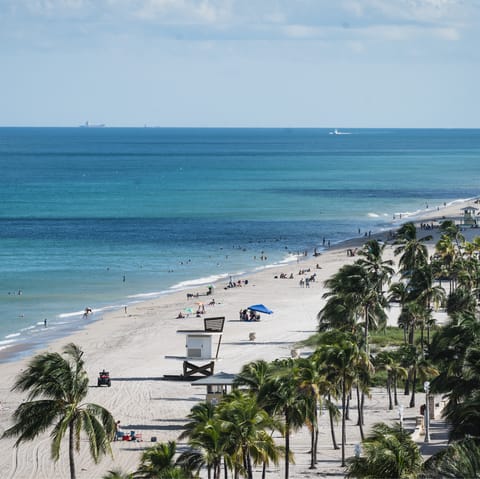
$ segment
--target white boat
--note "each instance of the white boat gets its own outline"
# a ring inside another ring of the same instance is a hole
[[[86,120],[85,124],[79,126],[82,128],[104,128],[105,126],[105,124],[89,124],[88,120],[87,122]]]
[[[332,135],[349,135],[352,133],[346,132],[342,132],[337,129],[334,129],[334,131],[330,131],[329,134]]]

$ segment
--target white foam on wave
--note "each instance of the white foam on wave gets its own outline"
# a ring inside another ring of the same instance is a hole
[[[473,198],[456,199],[445,204],[440,206],[435,206],[432,208],[424,208],[418,209],[414,211],[396,212],[394,217],[397,219],[414,218],[420,215],[434,211],[441,211],[445,206],[448,207],[476,200],[478,197],[471,197]]]
[[[20,331],[28,331],[33,329],[37,326],[33,325],[32,326],[24,327],[26,328],[21,328]]]
[[[91,308],[91,313],[89,314],[95,314],[107,311],[110,311],[119,307],[118,305],[108,305],[98,308]],[[82,311],[78,311],[72,312],[59,314],[57,317],[62,319],[67,318],[83,316],[85,314],[85,310],[80,310]],[[37,324],[43,324],[43,322],[39,323]]]
[[[157,291],[159,292],[140,293],[132,295],[126,296],[130,299],[134,298],[138,299],[142,299],[155,298],[163,295],[167,293],[164,291]]]
[[[0,340],[0,347],[2,346],[7,347],[17,342],[16,340],[12,339],[3,339],[5,340]],[[2,348],[0,348],[0,349],[4,349]]]
[[[58,315],[59,318],[67,318],[71,317],[80,316],[84,314],[85,313],[85,309],[81,311],[71,312],[67,313],[63,313]]]
[[[287,256],[277,262],[264,265],[254,268],[254,271],[259,271],[269,269],[273,269],[283,265],[290,264],[297,261],[300,258],[304,258],[304,254],[288,254]]]
[[[369,217],[374,218],[378,218],[380,215],[377,214],[372,212],[370,212],[366,215]]]
[[[170,290],[180,290],[212,283],[214,283],[222,279],[224,279],[230,276],[236,276],[245,274],[245,272],[236,272],[238,273],[230,274],[226,273],[199,278],[191,280],[183,281],[174,285],[170,287]]]
[[[14,333],[12,334],[6,335],[5,338],[7,339],[17,337],[21,335],[21,333]]]
[[[302,254],[288,254],[286,257],[276,263],[277,264],[288,264],[294,262],[295,262],[300,258],[304,257],[304,255]]]

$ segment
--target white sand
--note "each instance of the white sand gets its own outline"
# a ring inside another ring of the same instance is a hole
[[[177,439],[187,414],[192,406],[206,397],[204,387],[194,387],[188,382],[162,380],[164,374],[180,374],[185,353],[185,336],[177,333],[177,329],[203,329],[203,318],[176,319],[178,312],[200,300],[210,301],[211,296],[186,300],[186,291],[129,307],[127,314],[122,310],[108,315],[69,337],[50,344],[46,350],[58,351],[70,341],[82,346],[91,384],[87,400],[104,406],[109,409],[125,431],[134,430],[143,434],[144,442],[116,442],[112,444],[114,459],[105,458],[96,466],[90,458],[86,441],[82,441],[81,452],[77,456],[77,478],[100,478],[108,469],[119,468],[131,472],[137,467],[140,454],[150,444],[150,437],[155,436],[161,441]],[[316,258],[310,257],[296,264],[265,270],[250,276],[248,286],[223,290],[224,283],[217,284],[213,296],[218,304],[207,307],[206,316],[225,316],[226,320],[219,357],[214,370],[237,373],[243,364],[256,359],[270,360],[290,356],[293,345],[314,333],[317,325],[316,316],[323,306],[324,280],[336,272],[341,265],[356,260],[346,255],[346,249],[363,243],[364,237],[332,249]],[[14,439],[2,439],[0,453],[0,477],[5,478],[23,478],[48,479],[69,477],[68,457],[65,443],[60,460],[55,465],[50,458],[49,435],[42,435],[34,442],[23,444],[17,449],[13,447]],[[293,436],[292,445],[297,464],[291,467],[291,477],[309,477],[326,474],[341,477],[340,452],[332,449],[327,415],[321,418],[321,432],[319,452],[320,463],[316,471],[309,471],[309,436],[306,428]],[[25,367],[27,360],[0,364],[1,383],[0,388],[0,435],[11,423],[11,414],[26,395],[9,392],[15,376]],[[398,420],[398,411],[389,411],[384,391],[375,390],[366,407],[367,427],[377,421]],[[255,303],[263,303],[275,312],[270,316],[262,315],[261,322],[239,322],[239,310]],[[353,409],[347,432],[347,456],[353,454],[354,445],[360,441],[355,413]],[[298,270],[308,268],[317,275],[317,281],[310,284],[310,288],[300,288]],[[424,218],[457,215],[464,204],[426,212]],[[104,368],[109,370],[113,379],[111,388],[96,388],[97,372]],[[408,398],[400,395],[407,421],[413,421],[418,412],[407,408]],[[271,468],[270,477],[280,477],[284,471],[281,466]],[[273,279],[281,273],[294,274],[294,279]],[[397,311],[391,310],[390,321],[394,325]],[[256,341],[249,341],[249,332],[256,332]],[[388,255],[393,257],[392,246],[387,246]],[[465,234],[472,235],[477,231],[468,229]],[[340,442],[340,431],[337,427],[337,441]],[[206,288],[198,288],[194,291],[204,292]],[[314,268],[318,262],[322,269]]]

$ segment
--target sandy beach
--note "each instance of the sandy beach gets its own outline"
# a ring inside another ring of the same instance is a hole
[[[78,478],[100,478],[107,470],[116,469],[132,472],[136,469],[141,452],[152,444],[150,439],[155,436],[159,442],[177,439],[191,406],[205,398],[205,388],[192,386],[189,382],[165,380],[163,375],[180,375],[185,357],[185,335],[176,332],[183,329],[203,329],[203,317],[225,316],[225,324],[218,358],[215,362],[215,372],[237,373],[244,363],[258,359],[270,360],[290,356],[295,344],[314,333],[317,325],[316,316],[323,305],[324,281],[337,271],[341,265],[357,259],[346,254],[347,249],[361,246],[366,238],[362,236],[331,248],[315,258],[311,253],[297,262],[263,270],[247,276],[248,284],[233,288],[225,288],[226,282],[215,284],[213,295],[187,298],[187,293],[206,293],[206,287],[171,294],[108,314],[79,332],[48,345],[47,351],[58,351],[69,342],[77,343],[83,350],[91,385],[88,401],[104,405],[120,422],[121,430],[142,433],[143,442],[112,442],[113,459],[106,457],[96,466],[90,458],[87,443],[83,440],[81,452],[77,457]],[[17,449],[13,447],[14,439],[3,439],[0,455],[1,477],[15,479],[31,478],[46,479],[68,477],[68,456],[65,442],[60,459],[55,465],[51,459],[49,435],[42,435],[34,442],[23,444]],[[309,472],[309,436],[306,428],[294,435],[292,444],[297,464],[291,467],[291,477],[342,477],[339,451],[332,448],[326,416],[322,416],[318,469]],[[0,388],[0,435],[11,423],[11,414],[25,396],[10,391],[16,375],[25,367],[28,359],[0,364],[1,383]],[[380,421],[394,421],[398,419],[398,410],[389,411],[385,392],[375,389],[367,405],[367,426]],[[435,224],[437,219],[459,217],[461,208],[467,205],[477,206],[471,201],[428,210],[414,221]],[[271,315],[262,315],[260,322],[239,321],[239,311],[255,303],[263,303],[275,312]],[[354,413],[347,430],[347,456],[352,455],[359,436]],[[191,313],[185,318],[177,318],[178,313],[189,307],[195,312],[198,301],[205,301],[206,313],[200,318]],[[112,387],[96,387],[98,372],[104,368],[111,372]],[[404,405],[407,424],[414,422],[417,412],[407,408],[407,398],[399,396]],[[315,273],[317,278],[308,288],[300,286],[299,280]],[[281,477],[283,467],[270,468],[270,477]],[[463,232],[467,239],[476,236],[477,230],[470,227]],[[424,233],[434,235],[431,245],[438,239],[439,231],[435,228]],[[392,307],[389,320],[394,326],[398,312]],[[387,245],[387,256],[393,258],[393,248]],[[293,279],[279,279],[281,274],[293,275]],[[389,231],[378,235],[388,241]],[[299,354],[308,356],[309,350],[300,349]],[[399,225],[410,219],[398,218]],[[301,276],[298,270],[310,270]],[[250,340],[250,333],[255,333],[255,340]],[[216,305],[208,304],[213,297]],[[179,442],[180,450],[186,445]]]

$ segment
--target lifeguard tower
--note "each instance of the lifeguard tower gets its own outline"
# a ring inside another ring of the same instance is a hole
[[[204,330],[177,330],[177,333],[186,335],[186,359],[218,359],[218,356],[222,338],[225,317],[214,317],[212,318],[204,318]]]
[[[470,226],[475,226],[477,225],[477,221],[475,217],[476,213],[479,209],[472,206],[468,206],[461,209],[463,213],[463,225]]]
[[[204,330],[177,330],[177,333],[182,334],[186,336],[186,353],[183,357],[183,373],[179,375],[164,375],[164,378],[178,380],[190,380],[204,376],[211,376],[214,372],[215,362],[218,358],[223,332],[225,317],[214,317],[210,318],[204,318]],[[199,364],[190,361],[195,360],[207,360],[211,361],[207,363]]]
[[[191,383],[194,386],[206,386],[206,401],[210,403],[217,404],[228,392],[228,388],[233,389],[235,380],[238,375],[234,374],[226,373],[222,371],[204,378],[199,379]]]

